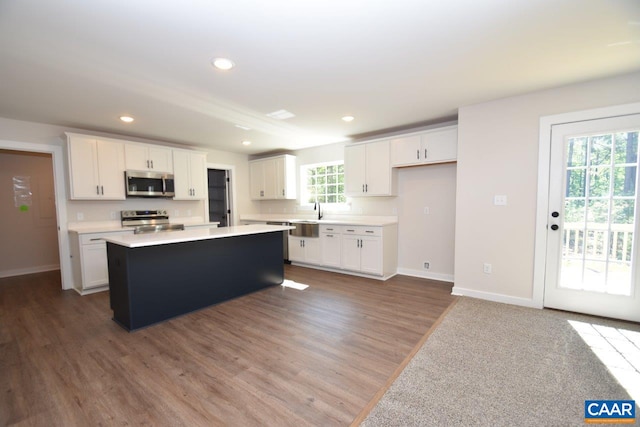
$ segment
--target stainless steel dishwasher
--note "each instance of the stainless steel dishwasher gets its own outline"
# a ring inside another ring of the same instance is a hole
[[[283,255],[284,263],[290,264],[288,249],[288,237],[289,233],[288,231],[284,231],[282,232],[283,236]],[[288,222],[267,222],[268,225],[279,225],[288,226],[291,224]]]

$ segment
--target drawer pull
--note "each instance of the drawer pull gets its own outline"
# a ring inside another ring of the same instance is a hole
[[[350,232],[355,232],[355,230],[353,229],[348,229],[345,231]]]
[[[100,238],[91,238],[90,241],[101,241],[104,239]]]
[[[373,233],[375,232],[371,230],[367,230],[364,232],[369,233]]]

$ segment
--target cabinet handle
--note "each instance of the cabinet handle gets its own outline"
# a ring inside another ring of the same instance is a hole
[[[362,192],[365,192],[365,184],[363,184],[362,187]]]
[[[153,160],[150,161],[151,167],[151,169],[154,169]]]
[[[416,155],[417,159],[419,159],[419,154],[420,154],[419,150],[417,150]]]
[[[425,147],[424,153],[424,157],[426,160],[427,156],[427,150]]]
[[[104,188],[105,187],[101,186],[101,194],[104,195]]]
[[[365,192],[368,192],[368,184],[365,184]]]
[[[148,168],[150,168],[149,160],[146,161],[147,167]]]
[[[99,189],[99,185],[96,186],[96,192],[98,196],[100,193]]]
[[[285,191],[283,188],[282,192],[282,196],[285,196]]]

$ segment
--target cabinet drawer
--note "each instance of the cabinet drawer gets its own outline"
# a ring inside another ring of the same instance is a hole
[[[104,243],[104,239],[105,235],[104,233],[96,233],[94,234],[86,234],[80,235],[80,244],[83,245],[99,243],[101,242]]]
[[[341,229],[344,227],[337,225],[330,225],[326,224],[324,225],[320,225],[320,232],[322,233],[326,233],[341,234],[343,230]]]
[[[363,235],[374,236],[382,236],[382,227],[357,226],[343,226],[343,234]]]

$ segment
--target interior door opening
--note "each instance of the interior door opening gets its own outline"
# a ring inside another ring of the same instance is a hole
[[[208,203],[209,207],[208,218],[209,222],[219,222],[219,227],[226,227],[232,224],[231,215],[230,180],[230,171],[223,169],[213,169],[209,168],[207,177],[208,183]]]

